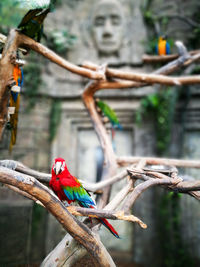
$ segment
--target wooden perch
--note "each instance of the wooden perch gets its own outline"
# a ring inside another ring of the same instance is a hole
[[[164,55],[165,56],[161,55],[163,56],[157,55],[152,55],[144,54],[142,57],[143,62],[146,63],[166,63],[176,59],[179,57],[179,54]],[[197,55],[195,54],[200,54],[200,50],[189,51],[190,56]]]

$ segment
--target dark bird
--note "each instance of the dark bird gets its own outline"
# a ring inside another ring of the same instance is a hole
[[[43,24],[45,17],[46,19],[47,14],[53,10],[56,0],[48,0],[44,1],[40,0],[36,1],[31,0],[31,6],[32,8],[25,14],[17,28],[20,32],[35,40],[39,42],[43,33]],[[26,8],[26,6],[23,7]]]

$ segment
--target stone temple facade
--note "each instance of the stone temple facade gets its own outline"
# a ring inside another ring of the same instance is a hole
[[[77,75],[71,73],[46,60],[42,59],[40,62],[43,66],[42,78],[43,84],[39,89],[39,96],[35,107],[27,114],[26,109],[26,97],[22,97],[19,121],[18,139],[12,155],[8,155],[7,143],[8,135],[4,134],[4,141],[1,145],[1,159],[12,158],[20,161],[30,167],[42,171],[49,172],[54,158],[59,156],[65,158],[70,171],[79,178],[92,182],[97,182],[97,167],[99,144],[90,119],[81,99],[81,95],[88,80]],[[143,66],[141,58],[145,51],[143,45],[147,39],[147,31],[142,17],[141,6],[143,1],[131,0],[73,0],[67,0],[50,15],[45,22],[45,27],[47,34],[53,30],[67,29],[78,37],[74,46],[65,53],[64,58],[75,64],[81,64],[85,61],[101,64],[106,63],[113,68],[143,72],[151,72],[150,67]],[[8,255],[0,248],[0,265],[11,264],[15,263],[15,254],[19,256],[18,263],[39,263],[49,251],[54,248],[65,233],[53,217],[27,200],[3,187],[0,187],[0,239],[4,241],[12,255]],[[135,121],[135,112],[139,109],[141,97],[155,91],[153,87],[147,87],[139,89],[104,90],[96,95],[107,102],[116,112],[123,127],[122,131],[116,131],[115,143],[117,155],[126,155],[149,156],[155,155],[155,131],[152,121],[145,121],[140,127]],[[120,222],[113,223],[123,238],[116,242],[105,229],[100,229],[102,240],[112,252],[122,258],[126,255],[126,258],[144,266],[151,262],[153,266],[159,266],[161,259],[154,257],[159,251],[159,241],[156,230],[156,223],[155,190],[149,190],[136,204],[133,213],[149,225],[148,230],[143,230],[128,223]],[[174,137],[173,156],[180,157],[177,151],[181,151],[180,140],[184,143],[182,155],[186,156],[192,153],[192,157],[198,157],[199,150],[195,144],[198,139],[199,129],[194,122],[193,127],[186,123],[183,134],[183,128],[179,119],[175,128],[180,130]],[[53,141],[49,142],[49,132],[50,110],[52,99],[59,99],[61,103],[61,120]],[[194,119],[198,114],[198,101],[191,98],[186,111],[187,115]],[[21,254],[16,250],[11,248],[11,244],[5,240],[16,240],[23,229],[24,238],[20,243]],[[196,204],[191,203],[190,199],[184,198],[182,202],[194,208]],[[121,188],[124,182],[119,182],[113,190],[112,195]],[[184,235],[185,240],[192,240],[192,235],[187,230]],[[200,237],[199,232],[196,241],[192,241],[198,255],[197,243]],[[10,226],[5,227],[5,218],[10,218]],[[187,211],[183,213],[183,223],[189,215]],[[198,219],[195,217],[195,228],[198,232]],[[192,147],[195,151],[186,151]],[[20,218],[25,218],[22,225]],[[195,90],[199,98],[198,89]],[[39,241],[43,240],[43,243],[39,245]],[[182,135],[183,139],[178,138]]]

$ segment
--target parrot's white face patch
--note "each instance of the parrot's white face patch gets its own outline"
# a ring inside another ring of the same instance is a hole
[[[57,175],[63,171],[64,171],[66,163],[65,162],[57,161],[54,166],[54,168],[53,168],[56,175]]]

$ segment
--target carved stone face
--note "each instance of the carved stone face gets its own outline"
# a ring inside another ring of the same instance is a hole
[[[113,54],[117,53],[119,50],[122,44],[123,34],[123,17],[120,4],[116,1],[111,1],[105,0],[97,4],[94,10],[92,22],[92,35],[96,46],[100,54],[106,55]]]

